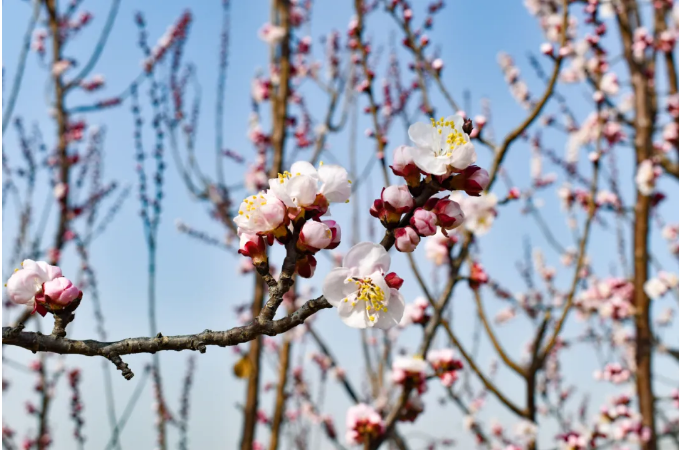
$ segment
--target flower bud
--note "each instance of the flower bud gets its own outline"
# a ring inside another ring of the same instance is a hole
[[[414,200],[406,185],[401,186],[390,186],[382,189],[380,201],[376,200],[372,209],[371,214],[377,217],[386,224],[395,224],[399,222],[401,215],[410,211],[414,205]],[[378,215],[375,215],[376,211]]]
[[[339,224],[333,220],[325,220],[321,221],[328,226],[332,234],[331,243],[325,249],[334,249],[338,247],[341,241],[341,229]]]
[[[396,238],[395,245],[398,251],[405,252],[409,253],[414,251],[420,241],[420,238],[414,229],[410,227],[397,228],[394,233]]]
[[[465,119],[463,124],[462,129],[466,134],[470,135],[473,129],[473,124],[471,119],[467,118],[468,119]]]
[[[452,179],[449,186],[453,190],[464,190],[469,196],[480,196],[481,192],[489,185],[489,175],[487,171],[475,165],[470,165],[462,173]]]
[[[52,306],[63,307],[67,306],[73,301],[81,297],[82,293],[70,280],[64,277],[59,277],[43,283],[44,295],[46,302]]]
[[[301,259],[296,262],[296,270],[300,277],[305,278],[311,278],[314,274],[317,264],[317,262],[313,255],[308,255]]]
[[[238,253],[250,258],[253,260],[253,264],[259,264],[264,262],[267,260],[265,243],[262,237],[254,234],[245,233],[241,233]]]
[[[332,240],[332,232],[328,225],[324,223],[315,221],[307,221],[303,226],[299,236],[297,247],[300,251],[316,252],[329,246]]]
[[[398,290],[403,284],[404,280],[399,277],[395,272],[390,272],[392,273],[388,273],[385,277],[385,281],[390,288],[393,288]]]
[[[410,221],[410,223],[420,236],[433,236],[436,232],[437,216],[434,212],[421,208],[417,208],[414,213]]]
[[[470,269],[469,284],[472,289],[477,289],[480,284],[484,284],[488,282],[488,276],[483,267],[480,263],[473,263]]]
[[[437,216],[438,225],[442,228],[446,230],[454,229],[463,223],[464,219],[464,214],[458,203],[449,199],[440,199],[433,208],[433,211]]]
[[[403,177],[409,186],[415,186],[419,184],[420,180],[420,171],[414,162],[410,147],[404,146],[398,146],[393,153],[393,163],[390,167],[395,175]]]

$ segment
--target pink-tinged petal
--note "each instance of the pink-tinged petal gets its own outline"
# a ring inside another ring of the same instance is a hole
[[[317,190],[317,182],[314,178],[304,175],[294,176],[287,182],[287,192],[291,199],[300,206],[308,206],[313,204],[316,198]]]
[[[59,277],[63,276],[60,268],[56,266],[50,265],[43,261],[39,261],[35,264],[45,273],[46,279],[45,281],[52,280]]]
[[[66,306],[76,299],[81,295],[81,291],[68,279],[64,277],[59,277],[44,283],[44,295],[48,302],[48,303],[55,304],[59,306]]]
[[[409,126],[408,133],[409,137],[418,147],[425,148],[431,150],[434,139],[433,128],[431,124],[429,124],[422,122],[417,122]]]
[[[389,289],[390,294],[389,301],[387,305],[388,312],[382,312],[379,316],[375,326],[381,329],[388,329],[398,325],[403,316],[405,307],[405,302],[403,297],[397,289]]]
[[[318,170],[319,177],[322,183],[320,191],[327,199],[329,202],[338,203],[344,203],[351,197],[351,185],[348,180],[348,174],[345,168],[338,165],[323,165]]]
[[[306,161],[296,161],[291,167],[290,172],[292,176],[305,175],[310,177],[316,180],[319,180],[319,174],[316,168],[310,163]]]
[[[356,268],[359,275],[364,276],[369,275],[377,270],[381,270],[386,273],[389,269],[391,262],[391,257],[381,245],[368,242],[362,242],[352,247],[345,256],[343,260],[343,267]]]
[[[42,281],[33,269],[20,269],[11,276],[6,283],[8,295],[11,301],[16,304],[28,304],[34,300],[35,295],[42,291]],[[34,268],[30,264],[29,267]]]
[[[322,289],[323,295],[331,305],[338,307],[343,300],[357,291],[356,285],[352,282],[347,282],[347,280],[351,275],[350,269],[342,267],[332,269],[329,274],[325,277]]]
[[[341,302],[338,306],[338,313],[343,323],[352,328],[362,329],[367,328],[369,320],[366,312],[366,308],[362,304],[358,303],[353,307],[351,301],[346,302]]]

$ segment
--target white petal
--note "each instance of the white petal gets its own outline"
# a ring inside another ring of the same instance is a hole
[[[424,147],[428,149],[432,148],[433,136],[433,128],[431,124],[427,124],[422,122],[417,122],[409,126],[408,132],[409,138],[419,147]]]
[[[333,268],[324,279],[322,291],[324,296],[331,305],[338,307],[341,302],[350,295],[357,290],[356,285],[352,282],[345,281],[351,276],[349,268]]]
[[[317,181],[309,176],[301,175],[299,176],[295,176],[288,181],[287,188],[288,195],[300,206],[307,206],[313,204],[317,193]]]
[[[398,325],[402,318],[404,313],[405,305],[404,298],[398,290],[392,288],[390,291],[390,298],[387,307],[388,311],[380,313],[375,326],[381,329],[388,329]]]
[[[348,180],[348,173],[344,168],[338,165],[324,165],[319,168],[318,172],[320,179],[323,183],[319,191],[326,197],[329,202],[343,203],[349,199],[351,194],[351,186]]]
[[[413,149],[412,153],[415,164],[424,172],[434,175],[446,175],[449,169],[448,168],[451,158],[444,156],[435,156],[432,150],[428,148],[422,148],[418,147]]]
[[[368,318],[366,312],[366,310],[362,303],[358,303],[353,307],[350,302],[341,302],[338,308],[338,312],[339,316],[344,323],[350,327],[362,329],[367,327]]]
[[[50,265],[43,261],[39,261],[35,264],[41,269],[45,276],[45,280],[44,278],[42,282],[49,281],[62,276],[62,272],[60,268],[56,266]]]
[[[269,181],[270,191],[280,200],[288,207],[295,207],[296,205],[288,194],[286,187],[286,182],[282,183],[277,179],[270,179]]]
[[[381,270],[386,273],[389,270],[391,259],[389,255],[381,245],[368,242],[361,242],[350,249],[343,259],[343,266],[349,268],[358,268],[357,273],[362,276],[367,276],[373,273],[377,270]]]
[[[450,116],[445,120],[448,122],[452,122],[454,123],[454,127],[460,132],[462,132],[462,127],[464,123],[464,119],[461,115],[457,114]]]
[[[452,155],[450,161],[450,165],[459,170],[462,170],[475,163],[477,157],[476,152],[472,143],[467,143],[460,146],[453,150]]]
[[[291,166],[290,173],[294,176],[298,175],[298,174],[302,175],[306,175],[311,177],[317,180],[319,179],[319,175],[316,170],[312,164],[306,161],[298,161]]]

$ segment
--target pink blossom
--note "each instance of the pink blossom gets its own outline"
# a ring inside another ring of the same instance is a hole
[[[434,212],[426,210],[422,208],[417,208],[414,213],[410,221],[410,223],[420,236],[431,236],[435,234],[437,230],[437,216]]]
[[[254,264],[258,264],[267,261],[266,246],[263,238],[257,235],[248,233],[241,233],[238,253],[243,255],[252,259]]]
[[[58,277],[43,283],[44,293],[47,303],[63,307],[68,305],[73,301],[82,296],[82,292],[68,279],[64,277]]]
[[[333,237],[333,233],[328,225],[322,222],[314,221],[307,221],[303,226],[300,232],[299,239],[297,245],[301,251],[316,252],[329,246],[331,243]]]
[[[414,229],[410,227],[405,227],[401,228],[397,228],[394,232],[395,238],[395,245],[397,249],[401,252],[405,252],[410,253],[414,251],[420,241],[420,238]]]
[[[46,312],[43,306],[39,304],[45,301],[44,294],[44,284],[57,278],[62,277],[62,273],[59,267],[50,265],[42,261],[37,262],[27,259],[22,262],[22,268],[15,271],[6,284],[8,294],[10,301],[16,304],[23,304],[33,309],[33,312],[37,311],[44,316]]]
[[[368,405],[361,403],[348,408],[346,419],[346,437],[348,445],[359,445],[364,443],[366,439],[372,440],[384,433],[385,424],[379,413],[374,409]]]
[[[432,210],[437,216],[438,225],[443,229],[449,230],[457,227],[463,223],[464,219],[464,214],[459,204],[451,199],[446,198],[444,199],[439,199]]]
[[[406,146],[398,146],[393,153],[393,161],[390,167],[395,175],[403,177],[409,185],[417,185],[420,181],[420,172],[413,159],[411,148]]]
[[[285,36],[285,29],[282,27],[276,26],[269,23],[265,23],[260,29],[258,33],[258,37],[262,40],[271,45],[279,43]]]
[[[382,190],[381,199],[385,208],[390,209],[399,214],[403,214],[411,210],[414,204],[413,198],[407,186],[390,186]]]
[[[461,361],[455,357],[455,352],[451,349],[441,349],[439,350],[430,350],[427,355],[427,360],[431,365],[444,386],[451,387],[458,377],[457,372],[463,368],[463,365]]]
[[[395,384],[404,385],[409,384],[417,389],[420,394],[424,393],[427,389],[426,380],[426,372],[427,364],[422,358],[416,357],[399,357],[394,360],[392,367],[392,372],[391,376],[392,380]]]
[[[489,175],[486,170],[475,165],[469,166],[452,180],[452,190],[464,190],[469,196],[479,196],[485,190],[489,183]]]
[[[438,58],[431,63],[431,68],[437,72],[440,72],[443,68],[444,67],[444,63],[442,59]]]
[[[339,224],[333,220],[325,220],[321,222],[328,226],[332,234],[331,243],[325,249],[334,249],[338,247],[341,241],[341,229]]]

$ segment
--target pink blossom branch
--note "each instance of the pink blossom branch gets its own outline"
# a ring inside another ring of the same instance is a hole
[[[247,325],[233,328],[225,331],[214,331],[208,330],[192,335],[164,336],[160,333],[154,338],[144,337],[130,338],[112,342],[104,342],[93,340],[76,340],[38,333],[23,331],[23,326],[11,327],[3,327],[3,344],[21,347],[34,352],[49,352],[61,354],[76,354],[86,356],[101,356],[111,360],[123,374],[126,379],[130,379],[135,375],[120,358],[125,355],[143,353],[154,353],[171,350],[177,351],[190,350],[205,353],[208,346],[226,347],[248,342],[261,335],[274,336],[285,332],[301,324],[309,317],[320,310],[332,307],[325,298],[320,297],[306,301],[304,305],[294,312],[280,319],[262,322],[256,320]]]

